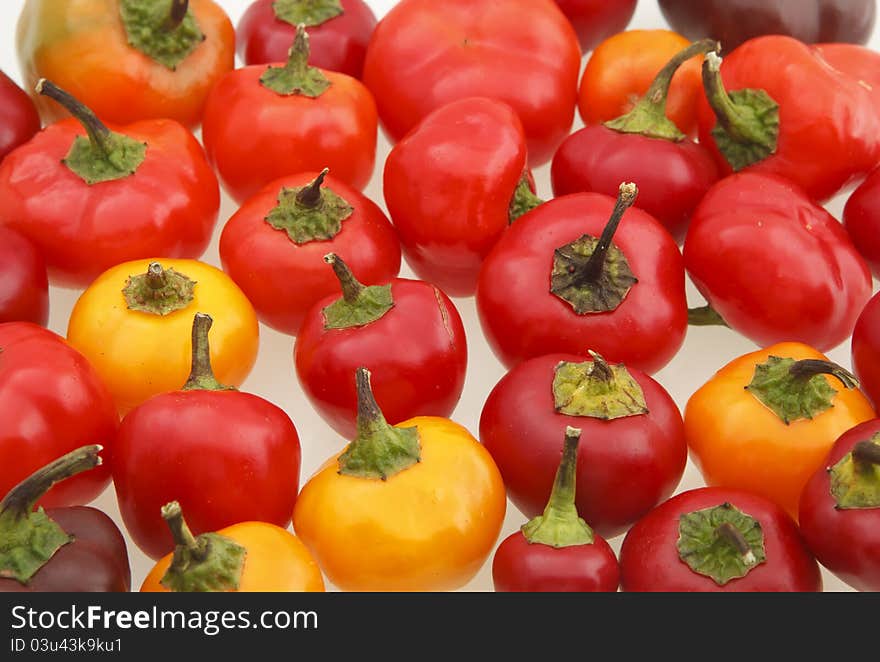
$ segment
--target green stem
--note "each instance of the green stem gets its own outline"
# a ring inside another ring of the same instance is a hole
[[[18,519],[28,516],[33,509],[37,501],[56,483],[82,472],[101,465],[102,459],[99,454],[103,447],[99,445],[92,445],[79,448],[65,455],[46,466],[36,471],[13,488],[0,502],[0,518],[10,517]]]
[[[675,73],[685,62],[698,55],[703,55],[711,52],[720,53],[720,43],[712,39],[703,39],[692,44],[676,54],[660,71],[639,103],[644,103],[653,107],[665,115],[665,110],[670,86]]]
[[[332,267],[336,276],[339,280],[344,300],[349,303],[356,303],[365,286],[357,280],[348,266],[339,256],[334,253],[329,253],[322,259]]]
[[[709,305],[698,307],[688,309],[688,324],[692,326],[728,326],[719,313]]]
[[[296,200],[299,205],[312,209],[316,208],[321,204],[322,200],[321,188],[326,176],[329,172],[329,168],[324,168],[324,170],[311,182],[300,190],[296,196]]]
[[[740,555],[745,566],[752,566],[756,564],[757,560],[753,551],[750,545],[740,530],[730,522],[724,522],[717,527],[715,531],[718,537],[726,540]]]
[[[172,0],[169,16],[163,28],[168,32],[172,32],[178,28],[185,18],[188,12],[189,0]]]
[[[808,380],[814,376],[821,374],[831,375],[840,381],[845,388],[849,389],[858,388],[860,383],[853,374],[838,364],[829,361],[814,359],[805,359],[794,362],[789,369],[789,373],[795,378],[803,380]]]
[[[851,454],[852,452],[852,459],[863,466],[871,466],[880,465],[880,446],[868,440],[858,442],[854,445]]]
[[[759,139],[752,130],[753,126],[748,115],[731,98],[724,86],[720,71],[722,59],[717,54],[707,54],[702,70],[702,77],[706,96],[715,114],[718,121],[726,132],[737,142],[751,142]]]
[[[75,118],[80,122],[87,132],[92,147],[108,158],[113,148],[111,144],[111,132],[90,109],[70,94],[45,78],[41,78],[36,85],[35,90],[38,94],[49,97],[61,105]]]
[[[170,529],[175,545],[187,549],[194,558],[199,559],[203,559],[206,554],[205,545],[200,543],[192,533],[187,524],[183,516],[181,506],[177,501],[173,501],[161,507],[161,515]]]
[[[182,390],[233,390],[233,388],[222,385],[216,378],[213,371],[210,354],[209,335],[213,322],[211,315],[197,312],[194,317],[191,332],[191,372]]]
[[[148,265],[148,269],[146,275],[146,282],[150,289],[157,291],[163,289],[167,284],[167,276],[164,269],[160,263],[156,262],[153,262]]]
[[[638,194],[637,186],[633,183],[622,183],[619,188],[619,194],[610,218],[604,229],[594,250],[584,267],[578,279],[579,283],[596,281],[602,273],[608,251],[624,214],[633,204]]]

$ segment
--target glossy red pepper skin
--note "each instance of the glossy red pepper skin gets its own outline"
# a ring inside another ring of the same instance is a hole
[[[384,197],[392,220],[399,233],[407,262],[421,279],[435,284],[453,297],[473,295],[481,263],[510,223],[510,205],[516,188],[527,166],[527,147],[522,125],[513,109],[505,103],[482,97],[473,97],[453,102],[429,114],[390,151],[384,169]]]
[[[124,261],[158,256],[167,257],[198,258],[207,247],[218,216],[220,201],[219,185],[199,143],[184,126],[173,120],[148,120],[110,129],[147,143],[146,157],[134,174],[112,181],[89,185],[62,163],[76,137],[86,132],[73,118],[59,121],[47,127],[25,146],[17,150],[0,163],[0,224],[18,231],[34,242],[45,258],[51,283],[66,287],[84,287],[107,269]]]
[[[322,258],[331,251],[343,256],[355,274],[367,284],[384,282],[398,275],[401,264],[401,251],[396,232],[382,210],[366,196],[330,175],[326,176],[324,186],[343,198],[355,209],[342,223],[342,229],[332,240],[314,241],[298,245],[292,242],[285,232],[277,230],[265,222],[266,215],[276,206],[281,187],[302,187],[316,178],[318,172],[305,172],[276,180],[245,201],[226,223],[220,236],[219,252],[223,269],[238,285],[253,304],[261,321],[279,331],[293,335],[297,333],[309,308],[318,300],[341,292],[338,280]]]
[[[50,508],[45,511],[49,518],[54,521],[69,535],[74,537],[73,541],[59,548],[49,561],[24,585],[12,578],[0,578],[0,592],[129,592],[131,585],[131,573],[125,538],[111,518],[98,509],[86,506],[73,506],[62,508]]]
[[[763,90],[779,104],[779,131],[776,153],[748,167],[750,171],[784,176],[802,187],[811,198],[822,204],[847,185],[865,176],[876,164],[880,155],[880,120],[871,91],[854,79],[828,65],[818,51],[790,37],[766,36],[750,40],[725,57],[721,65],[721,75],[727,92],[747,88]],[[710,132],[718,122],[704,95],[699,102],[699,139],[714,155],[723,175],[733,171],[719,151]]]
[[[699,0],[659,0],[660,9],[674,30],[691,39],[710,37],[721,41],[725,52],[730,52],[750,38],[768,34],[787,35],[807,43],[824,42],[843,42],[866,43],[872,32],[876,16],[876,0]]]
[[[550,545],[529,543],[521,531],[517,531],[504,540],[497,549],[493,558],[492,571],[495,592],[616,592],[619,585],[619,569],[617,560],[611,547],[601,536],[595,535],[591,544],[555,548]]]
[[[311,49],[309,63],[323,69],[340,72],[359,79],[362,77],[363,65],[368,43],[377,22],[374,13],[363,0],[340,0],[343,13],[319,25],[307,26]],[[277,18],[273,6],[274,0],[256,0],[245,10],[236,28],[236,42],[238,55],[246,65],[263,64],[286,61],[297,27]]]
[[[299,382],[316,411],[344,438],[353,438],[356,432],[357,395],[354,375],[358,367],[365,366],[370,370],[374,395],[388,422],[393,425],[416,416],[449,416],[458,404],[464,385],[468,354],[465,330],[459,314],[451,300],[438,288],[424,281],[396,278],[390,281],[394,307],[379,319],[365,326],[325,330],[322,309],[340,297],[333,294],[316,303],[307,315],[295,342],[294,357]]]
[[[638,0],[554,0],[572,24],[577,34],[582,51],[586,53],[591,50],[604,39],[624,30],[632,19]]]
[[[567,19],[552,0],[511,0],[501,3],[490,0],[402,0],[378,24],[368,47],[364,68],[364,80],[376,99],[383,127],[392,141],[398,141],[430,112],[452,101],[477,95],[492,97],[510,104],[519,115],[527,135],[530,164],[534,166],[548,161],[569,130],[573,120],[581,55],[576,34]]]
[[[855,44],[843,43],[824,43],[814,45],[813,48],[833,67],[857,82],[868,90],[874,101],[875,108],[880,112],[880,53],[870,48]]]
[[[45,262],[32,243],[19,233],[4,227],[0,227],[0,324],[7,322],[24,321],[46,326],[48,319],[49,307],[48,280]]]
[[[35,471],[67,453],[84,445],[97,443],[103,446],[104,464],[53,486],[37,504],[47,508],[85,504],[99,496],[109,482],[114,442],[118,426],[118,416],[110,394],[86,359],[55,333],[34,324],[23,322],[0,324],[0,418],[4,423],[0,431],[0,493],[5,494]]]
[[[0,162],[11,151],[30,140],[41,129],[41,122],[35,106],[29,95],[22,89],[6,74],[0,71]]]
[[[156,560],[175,548],[172,536],[160,513],[162,505],[177,499],[186,510],[187,521],[195,536],[246,521],[266,521],[285,528],[289,523],[298,490],[301,458],[299,439],[293,423],[283,410],[258,396],[238,391],[189,390],[157,395],[127,414],[120,427],[113,463],[113,479],[122,518],[130,537],[143,552]]]
[[[850,195],[844,208],[843,217],[843,223],[855,246],[870,266],[872,273],[876,276],[880,276],[880,221],[880,168],[874,170],[858,188]]]
[[[606,421],[588,417],[566,415],[556,411],[552,389],[554,370],[560,361],[583,363],[588,358],[572,354],[549,354],[520,363],[504,376],[492,390],[483,407],[479,424],[480,440],[491,453],[502,474],[510,499],[527,518],[541,514],[551,490],[561,453],[559,438],[569,425],[583,430],[578,455],[576,502],[578,512],[595,531],[607,538],[620,534],[641,516],[672,494],[681,479],[688,457],[681,414],[674,401],[660,384],[639,370],[628,368],[644,393],[649,413]]]
[[[851,451],[858,442],[868,440],[880,431],[880,419],[874,419],[857,425],[839,437],[830,451],[824,466],[815,472],[803,490],[799,506],[799,526],[807,544],[822,565],[847,584],[859,591],[880,591],[880,508],[839,509],[832,494],[829,470]]]
[[[275,179],[305,171],[320,171],[327,166],[334,177],[359,190],[364,188],[372,176],[375,158],[378,122],[375,103],[369,92],[358,80],[336,72],[323,71],[331,86],[316,99],[300,95],[282,96],[263,86],[259,81],[269,65],[252,65],[230,72],[218,81],[209,95],[206,103],[202,133],[205,149],[227,193],[240,204]]]
[[[876,407],[880,404],[880,295],[874,294],[859,315],[852,334],[851,343],[851,361],[854,372],[860,383],[861,390],[866,394]]]
[[[550,278],[555,250],[587,234],[599,238],[611,215],[615,202],[610,196],[594,193],[579,193],[556,198],[534,209],[514,223],[504,234],[484,262],[479,275],[476,302],[481,326],[493,351],[508,368],[526,359],[554,352],[582,353],[591,348],[610,362],[621,362],[650,374],[659,370],[671,360],[683,343],[687,328],[687,309],[684,286],[684,270],[680,252],[672,237],[659,222],[642,210],[630,209],[625,213],[612,242],[625,254],[634,275],[639,279],[616,309],[610,312],[579,315],[565,302],[550,292]]]
[[[661,222],[678,242],[683,240],[691,214],[703,196],[718,179],[718,169],[710,153],[698,144],[686,138],[679,142],[616,131],[601,125],[594,125],[577,130],[563,142],[552,161],[551,178],[554,196],[590,191],[615,196],[621,181],[633,181],[639,187],[639,195],[635,204]]]
[[[867,265],[854,247],[842,225],[826,211],[814,203],[794,184],[779,177],[749,171],[726,177],[709,191],[694,213],[684,246],[685,266],[696,287],[730,327],[762,346],[788,341],[802,341],[821,351],[829,351],[849,337],[860,313],[871,294],[871,276]]]
[[[796,524],[782,508],[765,499],[740,490],[708,487],[693,489],[676,495],[647,514],[632,527],[624,539],[620,554],[622,590],[628,592],[817,592],[822,590],[822,580],[818,564],[801,537]],[[720,586],[711,578],[694,571],[680,559],[676,543],[679,537],[679,517],[684,514],[724,504],[729,503],[758,521],[763,532],[766,561],[755,566],[743,577],[734,579]]]

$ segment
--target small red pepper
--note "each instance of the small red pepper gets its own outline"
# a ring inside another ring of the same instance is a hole
[[[299,23],[305,24],[309,36],[311,49],[308,62],[313,66],[346,74],[361,79],[367,46],[378,19],[364,0],[327,0],[317,3],[312,0],[256,0],[245,10],[236,28],[237,52],[246,65],[274,63],[286,60]]]
[[[44,326],[48,323],[49,305],[48,280],[45,262],[33,243],[19,233],[0,225],[0,323],[19,321],[31,322]]]
[[[843,215],[844,225],[855,246],[868,263],[874,275],[880,277],[880,168],[876,168],[849,197],[844,208]]]
[[[145,120],[115,129],[104,124],[88,108],[47,80],[39,83],[39,93],[58,101],[76,117],[53,123],[0,163],[0,224],[14,228],[32,240],[43,253],[53,285],[84,287],[107,269],[125,261],[158,256],[196,258],[207,249],[220,208],[219,184],[197,140],[184,126],[173,120]]]
[[[6,74],[0,71],[0,162],[11,151],[31,139],[41,129],[41,121],[33,102],[26,92],[22,89]]]
[[[767,36],[751,39],[724,58],[723,67],[720,58],[710,53],[704,62],[703,73],[706,95],[699,103],[699,141],[711,150],[724,173],[746,169],[758,172],[785,176],[802,187],[810,197],[820,203],[826,201],[850,182],[866,175],[876,164],[880,155],[880,118],[870,88],[827,64],[820,52],[792,38],[783,36]]]
[[[55,484],[73,476],[90,470],[102,464],[101,446],[93,445],[76,449],[38,470],[16,486],[0,502],[0,592],[127,592],[130,588],[131,574],[125,539],[111,518],[101,511],[91,507],[79,506],[34,510],[36,502]]]
[[[554,0],[572,24],[578,36],[582,52],[587,53],[603,40],[625,30],[635,12],[637,0]]]
[[[584,191],[615,195],[621,181],[632,181],[640,188],[636,206],[649,213],[662,223],[678,241],[682,241],[693,210],[706,192],[718,179],[718,171],[712,156],[707,150],[684,135],[666,115],[666,101],[673,76],[680,66],[695,56],[715,50],[717,43],[711,40],[702,40],[679,52],[659,73],[646,93],[628,113],[608,122],[588,126],[575,132],[564,141],[553,158],[551,173],[552,186],[555,196]]]
[[[824,209],[812,202],[798,186],[778,176],[749,171],[729,176],[719,182],[708,192],[694,212],[683,249],[685,266],[693,282],[711,307],[692,311],[691,323],[711,322],[712,311],[718,314],[723,322],[762,347],[785,341],[800,341],[823,351],[830,350],[849,337],[860,313],[871,294],[872,282],[868,266],[856,250],[842,225]]]

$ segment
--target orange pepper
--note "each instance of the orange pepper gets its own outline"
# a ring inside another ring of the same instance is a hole
[[[771,500],[784,508],[796,519],[801,491],[812,474],[822,466],[831,447],[840,435],[857,424],[876,417],[871,404],[858,388],[854,377],[812,347],[801,343],[785,342],[741,356],[721,369],[688,400],[684,415],[685,433],[691,456],[708,485],[743,489]],[[794,374],[787,359],[794,359]]]
[[[594,51],[588,61],[581,80],[578,98],[579,112],[585,124],[590,125],[612,120],[631,111],[636,102],[645,94],[658,73],[673,56],[690,45],[690,41],[677,33],[666,30],[632,30],[619,33],[603,41]],[[697,102],[702,92],[701,64],[703,56],[696,56],[679,67],[672,80],[669,90],[666,114],[686,135],[695,135],[697,126]]]
[[[177,63],[159,61],[131,44],[122,17],[122,8],[143,9],[148,16],[156,5],[156,0],[27,0],[20,15],[17,30],[17,50],[26,88],[32,90],[39,78],[47,78],[75,96],[106,122],[125,124],[144,119],[170,118],[193,128],[199,125],[206,96],[216,80],[234,67],[234,27],[224,10],[212,0],[190,0],[187,17],[177,30],[190,31],[191,50]],[[45,124],[67,115],[63,108],[35,94],[34,98]],[[187,10],[186,2],[162,0],[166,4],[169,18],[175,6]],[[153,28],[162,39],[164,16],[154,12],[157,25]],[[192,29],[194,23],[204,36],[202,41]]]
[[[484,564],[496,542],[506,513],[506,494],[500,473],[488,451],[463,427],[445,418],[421,416],[390,427],[373,401],[366,369],[358,370],[359,434],[343,453],[328,460],[303,487],[293,512],[294,530],[313,553],[329,580],[340,589],[355,591],[431,591],[456,589],[468,582]]]
[[[204,591],[269,592],[323,592],[325,588],[320,568],[303,543],[287,530],[266,522],[245,522],[226,527],[216,532],[194,537],[186,525],[178,504],[173,502],[163,508],[163,515],[169,523],[178,545],[176,549],[158,561],[143,582],[140,592],[187,592]],[[204,558],[206,547],[210,550]],[[210,540],[211,546],[204,544]]]
[[[180,389],[186,382],[191,369],[191,337],[193,316],[197,313],[209,314],[214,320],[211,336],[210,355],[216,377],[221,383],[237,387],[245,380],[254,365],[258,351],[259,329],[256,313],[248,300],[238,287],[224,272],[203,262],[187,259],[148,259],[122,263],[104,272],[79,297],[71,313],[67,333],[67,341],[88,359],[112,394],[120,414],[124,414],[153,395]],[[139,282],[140,290],[130,291],[128,283],[145,279],[153,264],[159,264],[158,272],[171,279],[153,293],[146,282]],[[181,274],[195,283],[191,284],[177,280]]]

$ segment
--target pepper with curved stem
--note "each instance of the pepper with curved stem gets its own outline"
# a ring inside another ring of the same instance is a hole
[[[297,193],[296,198],[297,203],[304,206],[314,208],[318,206],[322,201],[321,188],[327,175],[329,172],[329,168],[324,168],[312,182],[305,186]]]

